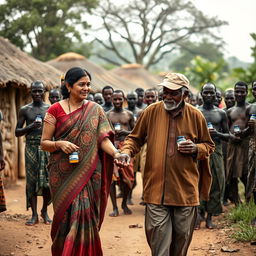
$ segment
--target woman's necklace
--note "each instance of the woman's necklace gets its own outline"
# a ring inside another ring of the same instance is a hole
[[[69,115],[71,112],[70,100],[68,97],[67,101],[68,103]],[[75,109],[75,110],[79,108],[84,104],[84,100],[83,100],[81,105]]]

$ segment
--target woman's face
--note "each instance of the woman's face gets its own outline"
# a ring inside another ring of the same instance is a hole
[[[70,96],[73,97],[78,100],[82,100],[86,99],[90,91],[90,78],[87,76],[83,76],[85,77],[81,77],[78,81],[74,83],[72,87],[69,86],[68,89],[70,89]]]

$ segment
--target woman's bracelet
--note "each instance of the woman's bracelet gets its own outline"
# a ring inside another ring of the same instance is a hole
[[[55,150],[57,151],[59,148],[58,146],[57,148],[57,143],[58,142],[54,141]]]

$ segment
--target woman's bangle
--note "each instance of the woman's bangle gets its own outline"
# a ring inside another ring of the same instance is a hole
[[[55,140],[54,144],[56,152],[59,148],[57,146],[57,142]]]

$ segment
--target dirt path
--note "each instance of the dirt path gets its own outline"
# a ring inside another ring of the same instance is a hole
[[[25,210],[25,196],[24,181],[19,181],[16,186],[6,190],[6,194],[8,210],[7,212],[0,214],[0,256],[51,256],[50,249],[51,244],[50,233],[50,226],[45,225],[41,222],[33,227],[28,227],[24,225],[25,221],[31,214]],[[111,210],[111,205],[109,202],[101,233],[101,238],[104,252],[104,256],[135,256],[137,255],[150,256],[150,251],[147,244],[144,232],[144,207],[139,205],[141,189],[141,183],[135,188],[134,199],[135,206],[130,206],[134,213],[130,216],[126,216],[121,213],[119,217],[113,218],[107,216]],[[251,256],[256,255],[256,247],[252,246],[248,243],[234,243],[228,236],[229,230],[226,228],[221,228],[214,230],[209,230],[203,227],[199,230],[194,232],[192,243],[189,252],[188,256],[194,256],[229,255],[230,253],[220,251],[226,245],[228,248],[239,249],[239,251],[231,254],[238,256]],[[220,218],[218,227],[224,227],[223,218]],[[39,210],[41,205],[41,200],[39,200]],[[52,215],[52,209],[49,210],[51,217]],[[128,227],[131,225],[135,226],[132,228]]]

